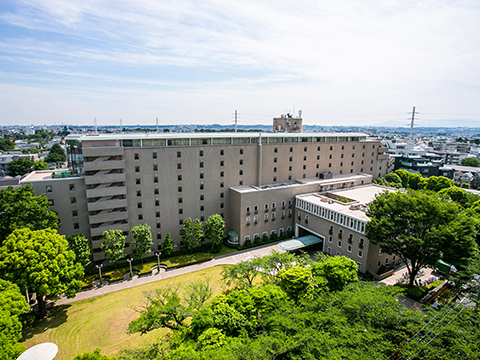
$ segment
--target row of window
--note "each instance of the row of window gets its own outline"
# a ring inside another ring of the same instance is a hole
[[[49,193],[53,192],[53,188],[52,185],[47,185],[46,188],[46,193]],[[75,189],[75,184],[69,184],[68,186],[70,191],[74,191]]]
[[[255,240],[255,239],[267,236],[268,237],[269,235],[267,231],[263,231],[261,235],[257,233],[256,232],[253,236],[253,240]],[[281,237],[285,235],[285,231],[284,228],[280,228],[278,234],[279,237]],[[244,241],[250,241],[252,240],[249,234],[244,236]],[[270,235],[274,234],[276,235],[277,233],[275,229],[273,230],[271,230]],[[292,227],[290,226],[288,226],[286,231],[288,232],[292,231]]]
[[[265,203],[264,206],[264,210],[266,210],[266,212],[269,208],[269,203]],[[251,212],[251,207],[247,205],[246,210],[247,214]],[[258,205],[254,205],[253,210],[254,212],[258,212]],[[271,207],[272,209],[276,209],[276,203],[274,202],[272,202]],[[281,206],[283,209],[286,205],[286,202],[284,201],[281,202]],[[292,200],[288,200],[288,206],[292,206]]]
[[[286,213],[290,218],[291,214],[292,216],[292,211],[290,208],[287,212],[287,214],[283,209],[281,212],[281,217],[285,219]],[[258,215],[254,215],[253,219],[254,223],[257,223],[258,221]],[[271,214],[271,219],[274,220],[275,220],[276,216],[276,214],[277,213],[273,212]],[[264,220],[267,221],[268,221],[269,217],[268,213],[267,213],[265,214],[264,215]],[[247,216],[246,219],[246,223],[247,225],[250,224],[250,216]]]

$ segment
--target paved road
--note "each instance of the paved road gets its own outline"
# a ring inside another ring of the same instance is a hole
[[[278,247],[278,242],[242,251],[216,257],[210,261],[170,270],[161,270],[160,274],[152,275],[137,276],[130,280],[121,281],[96,287],[78,292],[74,298],[68,300],[64,295],[56,303],[56,305],[61,305],[93,298],[102,295],[150,283],[209,268],[221,265],[234,265],[242,261],[248,260],[255,256],[263,257],[270,254],[273,250],[285,252]]]

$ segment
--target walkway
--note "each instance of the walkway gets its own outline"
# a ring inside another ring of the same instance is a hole
[[[270,244],[219,256],[209,261],[180,268],[160,272],[160,274],[152,275],[137,276],[132,279],[116,282],[102,286],[92,288],[78,292],[74,298],[69,299],[63,296],[56,302],[56,305],[62,305],[84,300],[138,286],[174,277],[209,268],[222,265],[234,265],[240,262],[245,261],[253,257],[258,256],[262,257],[270,254],[274,250],[281,252],[285,252],[278,247],[278,242]]]

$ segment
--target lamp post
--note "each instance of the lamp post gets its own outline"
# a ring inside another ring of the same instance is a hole
[[[133,259],[131,258],[127,258],[127,262],[129,263],[130,269],[130,274],[131,278],[133,278],[132,265],[132,263]]]
[[[158,274],[160,274],[160,259],[161,251],[157,252],[155,252],[156,257],[157,255],[158,267]]]
[[[100,285],[103,286],[103,282],[102,277],[101,269],[103,266],[103,264],[98,264],[100,265],[96,265],[97,269],[99,269]]]

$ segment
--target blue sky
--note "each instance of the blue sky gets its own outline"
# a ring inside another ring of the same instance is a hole
[[[321,1],[305,0],[290,1],[234,0],[191,1],[125,0],[108,1],[96,0],[1,0],[0,8],[0,125],[83,124],[92,126],[96,117],[99,125],[119,125],[154,124],[157,116],[160,124],[233,124],[233,111],[238,110],[240,124],[270,124],[272,118],[285,112],[302,109],[305,124],[332,125],[383,125],[406,126],[413,106],[419,111],[418,126],[480,126],[480,1],[351,0]]]

